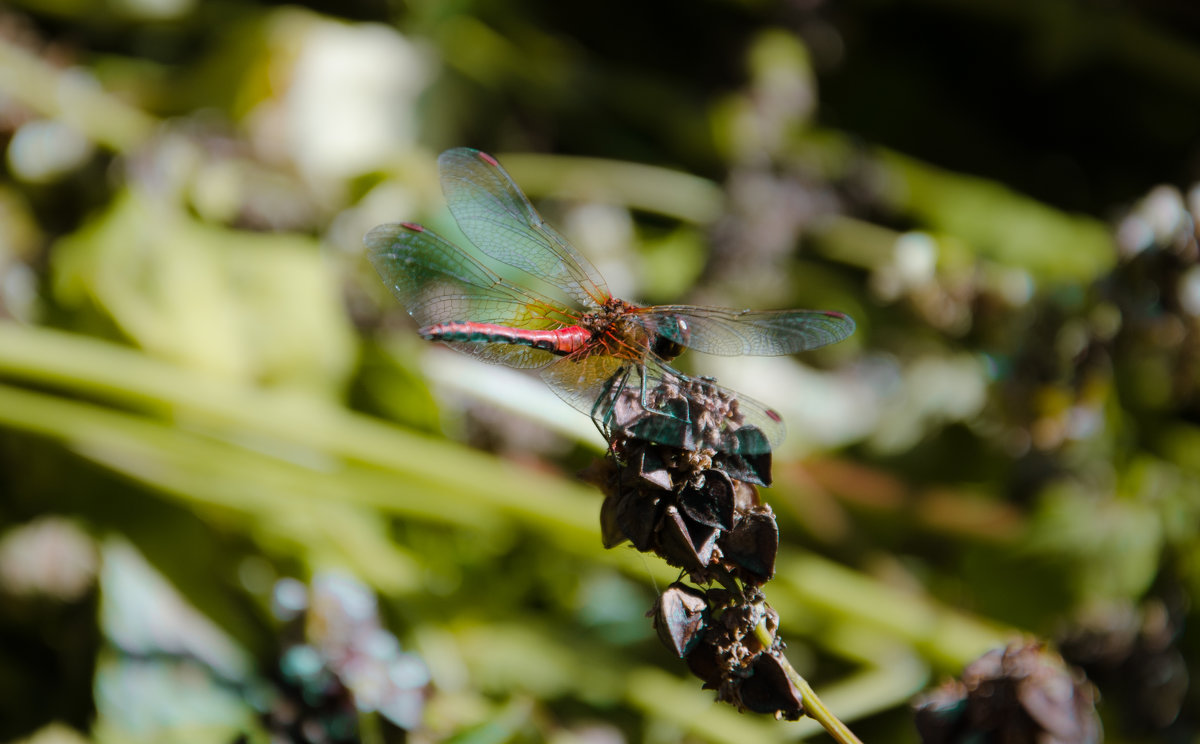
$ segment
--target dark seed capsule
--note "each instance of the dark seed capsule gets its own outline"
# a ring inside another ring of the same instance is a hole
[[[742,702],[748,710],[759,713],[778,714],[783,718],[789,720],[798,720],[804,713],[800,690],[791,682],[781,661],[771,653],[763,653],[754,661],[753,674],[742,683],[741,690]]]
[[[675,506],[668,506],[663,517],[659,535],[659,546],[662,557],[672,564],[690,571],[700,570],[708,566],[713,556],[720,530],[688,521]]]
[[[756,511],[744,516],[733,529],[721,539],[720,544],[726,562],[748,574],[751,579],[760,583],[770,580],[774,575],[776,556],[778,551],[779,537],[778,526],[772,513]]]
[[[726,531],[732,529],[734,516],[734,488],[729,476],[718,470],[710,469],[704,472],[704,481],[702,487],[686,487],[679,497],[679,505],[682,512],[693,522]]]
[[[680,658],[687,656],[703,637],[708,618],[708,606],[704,594],[697,590],[675,582],[666,590],[656,603],[654,620],[655,628],[663,644]]]

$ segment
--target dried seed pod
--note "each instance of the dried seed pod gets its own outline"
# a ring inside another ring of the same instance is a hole
[[[658,548],[661,556],[671,564],[689,571],[698,571],[707,567],[712,560],[720,531],[715,528],[688,522],[674,505],[666,507],[659,532],[659,541]]]
[[[960,680],[952,680],[916,701],[916,724],[925,744],[939,744],[971,740],[1052,742],[1056,744],[1091,744],[1100,740],[1100,724],[1095,709],[1095,692],[1081,673],[1066,666],[1062,659],[1039,643],[1015,644],[989,652],[968,666]]]
[[[652,491],[631,490],[625,492],[620,496],[616,509],[616,523],[620,530],[639,551],[648,551],[654,548],[656,543],[656,527],[660,519],[664,500]]]
[[[654,614],[654,626],[663,644],[680,658],[687,656],[702,639],[706,628],[709,614],[707,601],[702,591],[676,582],[669,587],[655,603]]]
[[[660,448],[655,446],[640,447],[633,466],[640,478],[648,484],[668,491],[673,489],[673,484],[671,474],[664,459],[661,454]]]
[[[753,511],[743,517],[728,534],[722,536],[719,545],[726,561],[739,571],[739,576],[755,583],[763,583],[774,577],[775,563],[779,542],[778,525],[768,507],[758,507],[764,511]]]
[[[727,531],[733,528],[734,514],[734,487],[729,477],[720,470],[710,469],[703,472],[701,486],[687,486],[678,496],[679,509],[692,521],[707,526]]]
[[[602,544],[604,548],[611,549],[627,541],[628,537],[621,528],[618,516],[621,500],[621,496],[606,496],[601,506],[600,515]]]
[[[775,653],[763,653],[756,658],[752,667],[752,674],[741,683],[739,691],[742,705],[747,709],[754,712],[772,714],[787,720],[796,720],[805,715],[801,697],[801,691],[793,684],[781,659]]]
[[[762,486],[770,486],[772,482],[771,471],[772,454],[768,451],[763,453],[754,455],[719,453],[715,458],[715,466],[725,471],[729,476],[735,480]],[[755,427],[744,427],[741,431]]]
[[[703,689],[717,689],[721,686],[722,673],[717,646],[702,639],[689,653],[686,657],[686,662],[690,672],[703,681]]]

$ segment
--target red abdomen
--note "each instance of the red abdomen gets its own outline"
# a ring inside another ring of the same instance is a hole
[[[567,355],[579,350],[590,340],[592,334],[578,325],[549,330],[518,329],[500,325],[465,321],[436,324],[420,329],[418,334],[429,340],[452,342],[487,343],[502,343],[528,346],[560,355]]]

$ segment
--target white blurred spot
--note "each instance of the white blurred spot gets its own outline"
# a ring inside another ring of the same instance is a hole
[[[1003,299],[1012,307],[1024,306],[1032,299],[1034,291],[1034,281],[1028,272],[1020,268],[1013,267],[1001,269],[995,284],[995,288]]]
[[[901,235],[896,239],[894,246],[894,264],[900,279],[907,287],[919,286],[933,279],[937,261],[938,251],[936,243],[928,234],[920,232],[909,232]]]
[[[1187,194],[1187,207],[1189,212],[1194,220],[1200,220],[1200,184],[1191,187]]]
[[[883,390],[894,377],[894,369],[864,363],[838,371],[819,371],[789,357],[704,357],[695,354],[692,362],[703,362],[695,373],[716,375],[719,383],[736,391],[742,396],[756,399],[783,415],[788,431],[780,456],[791,457],[799,453],[822,450],[844,445],[867,436],[878,423]]]
[[[80,167],[89,159],[93,151],[93,144],[72,127],[58,120],[33,120],[22,125],[14,134],[9,144],[7,157],[10,168],[16,178],[33,183],[46,183],[51,182]]]
[[[1116,229],[1116,238],[1122,255],[1128,258],[1136,255],[1153,245],[1154,239],[1153,230],[1147,221],[1137,214],[1131,214],[1122,220]]]
[[[424,55],[411,42],[389,27],[377,24],[352,25],[322,21],[312,24],[304,36],[293,67],[284,105],[291,157],[311,180],[318,185],[327,180],[341,180],[383,167],[392,154],[415,142],[417,133],[415,101],[429,79],[429,65]]]
[[[1192,316],[1200,316],[1200,265],[1189,267],[1178,279],[1177,293],[1182,310]]]
[[[97,570],[96,550],[90,536],[73,522],[58,517],[46,517],[11,530],[0,539],[0,588],[9,595],[40,595],[72,602],[82,596],[94,582]]]
[[[899,235],[893,243],[891,259],[875,268],[870,279],[872,291],[883,300],[889,302],[913,291],[929,285],[935,278],[938,255],[938,244],[929,234],[920,232],[908,232]]]
[[[1173,186],[1161,185],[1156,187],[1143,199],[1139,210],[1150,225],[1156,239],[1160,242],[1170,242],[1184,226],[1186,213],[1182,194]]]
[[[636,294],[635,282],[629,268],[633,263],[629,256],[629,251],[634,239],[633,222],[628,210],[614,205],[598,203],[579,204],[567,212],[563,223],[564,231],[585,256],[596,257],[597,270],[605,277],[614,296],[625,297]]]
[[[291,577],[286,577],[276,582],[273,588],[271,600],[271,607],[273,616],[281,620],[287,621],[292,619],[308,608],[308,588],[303,582]]]
[[[13,263],[7,266],[0,266],[0,307],[14,318],[24,322],[33,322],[34,312],[38,298],[36,273],[27,265],[22,263]]]
[[[1077,440],[1084,440],[1104,430],[1104,420],[1100,410],[1091,406],[1075,405],[1069,410],[1066,423],[1067,435],[1071,438]]]
[[[195,4],[195,0],[112,0],[111,9],[127,17],[146,20],[164,20],[177,18],[191,11]]]

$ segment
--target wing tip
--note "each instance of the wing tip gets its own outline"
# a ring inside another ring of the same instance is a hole
[[[836,322],[831,329],[832,340],[828,343],[837,343],[851,336],[857,330],[857,324],[851,316],[837,311],[827,310],[819,312]]]
[[[499,163],[494,157],[480,150],[474,148],[462,146],[448,149],[442,152],[438,157],[438,161],[439,167],[443,167],[447,161],[457,158],[469,158],[482,160],[491,165],[499,167]]]
[[[366,233],[365,238],[369,239],[375,236],[387,235],[396,232],[397,228],[413,232],[425,232],[429,230],[422,225],[412,222],[402,221],[379,224],[373,227]]]
[[[410,222],[399,222],[397,223],[386,223],[375,226],[364,235],[363,240],[367,255],[373,262],[377,259],[390,254],[403,232],[412,233],[429,233],[428,229],[419,224]]]

